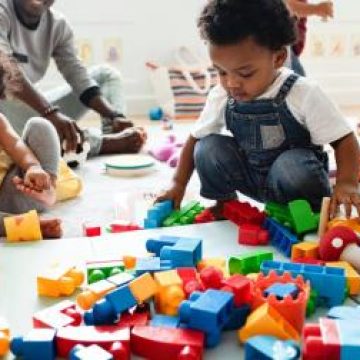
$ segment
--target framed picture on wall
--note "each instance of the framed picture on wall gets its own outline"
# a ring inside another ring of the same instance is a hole
[[[104,39],[104,59],[106,62],[115,66],[120,66],[122,62],[123,53],[122,42],[120,38],[106,38],[108,39]]]
[[[83,64],[87,66],[93,64],[94,62],[94,53],[92,44],[90,40],[86,39],[76,39],[75,44],[79,58],[82,60]]]
[[[334,33],[329,35],[329,56],[336,58],[343,57],[346,55],[347,43],[347,38],[345,34],[341,33]]]
[[[351,56],[354,57],[359,58],[360,56],[360,33],[356,34],[352,34],[350,38],[350,44]]]

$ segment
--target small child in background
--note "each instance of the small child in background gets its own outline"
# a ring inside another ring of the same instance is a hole
[[[60,157],[59,139],[55,129],[49,121],[41,118],[33,118],[28,121],[23,132],[23,140],[18,136],[4,116],[0,113],[0,236],[5,236],[3,217],[26,212],[33,209],[41,211],[54,204],[56,200],[55,185]],[[3,99],[17,87],[17,71],[9,58],[4,54],[0,52],[0,98]],[[40,219],[40,227],[44,238],[58,238],[62,235],[61,223],[59,219]]]
[[[210,92],[204,109],[184,147],[171,186],[158,200],[171,199],[178,208],[195,167],[198,172],[201,184],[201,195],[206,198],[216,200],[216,205],[210,209],[217,218],[221,218],[223,202],[237,197],[236,191],[262,202],[274,201],[282,204],[300,198],[308,200],[316,212],[320,209],[323,196],[331,196],[331,215],[335,214],[339,205],[344,203],[348,217],[351,213],[351,205],[355,206],[360,214],[360,196],[358,191],[359,147],[355,136],[342,115],[317,84],[283,67],[287,54],[286,47],[294,43],[296,37],[294,22],[283,0],[210,0],[204,8],[198,21],[201,34],[207,43],[210,56],[220,78],[220,84]],[[336,185],[332,191],[329,183],[327,154],[323,150],[324,144],[330,144],[335,150],[337,169]],[[223,134],[224,127],[230,132],[231,136]]]

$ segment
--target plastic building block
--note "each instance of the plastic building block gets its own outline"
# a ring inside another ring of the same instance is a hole
[[[201,203],[194,201],[192,201],[179,210],[174,211],[164,220],[163,225],[164,227],[183,225],[191,224],[193,223],[196,216],[204,210],[204,207],[199,204]]]
[[[242,305],[239,307],[234,307],[231,312],[230,316],[223,330],[227,331],[228,330],[237,330],[242,327],[243,327],[246,322],[247,318],[250,314],[251,310],[249,305],[245,304],[246,305]]]
[[[121,233],[131,231],[142,230],[143,228],[139,226],[128,221],[124,221],[117,220],[119,221],[114,222],[109,225],[108,230],[111,233]]]
[[[144,311],[140,311],[136,310],[132,312],[124,312],[121,314],[120,321],[115,325],[118,327],[122,327],[124,328],[129,327],[131,328],[135,326],[147,325],[149,321],[150,317],[150,313],[149,310]]]
[[[341,345],[336,321],[324,318],[319,318],[319,324],[315,324],[309,323],[304,326],[303,333],[303,360],[315,360],[324,359],[339,360],[343,359],[341,356]]]
[[[87,222],[83,223],[83,235],[87,237],[91,237],[100,236],[101,234],[101,226],[98,224],[90,222]]]
[[[296,360],[300,359],[300,349],[298,344],[291,340],[283,341],[271,336],[256,336],[249,339],[245,344],[245,360],[272,360],[276,359],[287,360]]]
[[[266,289],[265,288],[264,295],[267,297],[271,295],[274,295],[278,300],[282,300],[288,296],[290,296],[294,299],[296,299],[300,291],[300,290],[295,284],[291,283],[285,283],[287,284],[279,283],[274,283]]]
[[[204,331],[206,335],[206,347],[215,347],[220,341],[221,331],[225,326],[229,320],[233,306],[233,294],[226,292],[210,289],[204,293],[196,292],[192,293],[189,299],[182,302],[179,308],[179,313],[180,321],[188,328]]]
[[[319,214],[314,214],[309,203],[306,200],[300,199],[289,202],[288,206],[290,214],[292,218],[293,226],[294,231],[298,234],[303,234],[317,229],[319,221]]]
[[[133,256],[125,255],[127,256],[123,256],[123,261],[125,269],[132,269],[136,267],[137,258]]]
[[[76,326],[80,325],[82,320],[82,316],[81,312],[76,309],[76,304],[72,301],[68,300],[64,300],[54,305],[44,309],[37,312],[33,315],[33,328],[51,328],[56,329],[62,327],[71,325]]]
[[[10,216],[4,218],[4,224],[6,235],[6,239],[8,242],[29,241],[34,241],[42,239],[42,235],[40,227],[40,223],[38,215],[35,209],[28,212],[20,215]]]
[[[229,271],[231,275],[236,274],[242,274],[246,275],[252,273],[258,273],[260,270],[261,263],[266,260],[273,260],[273,253],[268,251],[255,251],[257,252],[252,252],[237,256],[231,256],[229,260]]]
[[[128,272],[121,272],[119,273],[111,276],[106,279],[106,281],[113,284],[118,287],[128,283],[134,279],[134,275]]]
[[[155,306],[158,313],[173,316],[177,315],[179,306],[181,302],[185,299],[185,294],[183,288],[183,283],[176,270],[169,270],[171,271],[159,272],[154,274],[154,278],[157,284],[157,292],[155,296]]]
[[[70,360],[112,360],[114,359],[112,354],[107,351],[106,351],[97,345],[92,345],[88,347],[86,347],[82,345],[77,345],[71,350],[70,355]]]
[[[111,276],[124,271],[124,263],[120,260],[111,260],[107,261],[97,261],[87,262],[86,265],[87,275],[87,279],[88,285],[98,281],[103,280]]]
[[[7,354],[9,350],[10,346],[10,332],[9,327],[5,319],[1,318],[0,319],[0,357],[1,357]]]
[[[11,342],[10,348],[13,354],[17,357],[21,357],[25,360],[36,360],[40,359],[45,360],[54,360],[56,356],[55,341],[55,337],[56,331],[53,329],[33,329],[24,337],[14,337]]]
[[[227,267],[227,262],[226,258],[222,257],[218,257],[214,258],[208,258],[200,260],[197,265],[197,269],[200,271],[205,268],[211,266],[212,266],[221,270],[222,271],[224,276],[228,276],[229,274]]]
[[[328,262],[327,261],[326,266],[330,267],[334,267],[343,268],[345,271],[345,275],[347,280],[347,284],[349,289],[349,294],[352,295],[356,295],[360,293],[360,276],[356,270],[348,263],[344,261],[340,261],[338,262]]]
[[[291,258],[292,260],[300,258],[317,259],[319,258],[319,246],[317,243],[307,242],[301,242],[292,246],[291,254]]]
[[[254,224],[244,224],[239,226],[238,243],[244,245],[251,245],[255,246],[262,245],[267,245],[269,241],[269,234],[267,230],[263,229],[258,225]]]
[[[180,323],[180,321],[179,317],[156,314],[151,320],[149,325],[155,327],[166,327],[175,328],[179,327]]]
[[[262,225],[264,221],[265,217],[264,213],[259,211],[256,207],[251,206],[248,202],[242,202],[235,200],[231,200],[224,204],[223,214],[225,218],[233,222],[238,225],[249,224]]]
[[[274,309],[300,334],[304,324],[307,304],[310,294],[310,286],[309,282],[305,282],[301,276],[292,278],[289,273],[278,275],[272,270],[267,276],[260,274],[254,283],[252,289],[253,295],[252,308],[255,309],[266,303],[270,305]],[[266,291],[275,284],[280,285],[291,286],[289,294],[285,291],[280,294],[278,290],[271,294],[266,294]],[[298,295],[294,298],[292,295],[293,292]]]
[[[347,306],[337,306],[339,307],[334,307],[330,309],[327,315],[328,318],[337,319],[343,320],[354,321],[358,322],[360,319],[360,306],[355,307]]]
[[[84,279],[84,273],[73,266],[69,266],[65,265],[55,264],[44,271],[37,276],[37,287],[38,295],[43,296],[55,297],[66,296],[73,294],[77,287],[81,285]]]
[[[273,246],[286,256],[290,258],[292,246],[300,242],[296,235],[292,233],[286,228],[279,223],[272,219],[268,218],[265,220],[264,227],[269,230],[270,236],[270,241]]]
[[[131,336],[131,350],[136,355],[151,360],[164,360],[175,359],[184,360],[188,359],[195,360],[201,360],[203,356],[204,336],[203,332],[188,329],[170,328],[164,328],[149,326],[138,326],[133,328]]]
[[[197,215],[196,216],[194,220],[194,223],[198,224],[203,223],[207,223],[216,221],[216,219],[211,210],[209,209],[205,209]]]
[[[203,286],[206,289],[219,289],[222,287],[222,283],[224,278],[223,272],[220,270],[214,267],[211,266],[201,270],[199,275]]]
[[[198,274],[196,270],[196,268],[190,267],[184,267],[180,268],[177,268],[176,270],[179,277],[180,277],[183,284],[184,285],[190,281],[193,281],[198,279]]]
[[[278,222],[287,227],[293,227],[293,223],[291,215],[288,207],[285,205],[273,202],[267,202],[265,206],[265,211],[268,216],[274,219]]]
[[[360,220],[359,218],[345,219],[340,218],[336,218],[328,222],[327,227],[328,230],[332,229],[334,227],[340,226],[344,226],[350,228],[354,231],[356,232],[360,232]]]
[[[312,288],[317,291],[319,297],[325,301],[325,305],[329,307],[337,306],[342,304],[345,298],[346,280],[344,270],[339,268],[326,267],[315,265],[311,265],[291,263],[287,263],[276,261],[264,261],[261,266],[261,272],[268,274],[271,270],[275,270],[277,274],[281,275],[285,272],[289,272],[294,277],[301,275],[305,280],[309,280]]]
[[[245,304],[250,304],[252,300],[251,285],[251,280],[244,276],[239,274],[235,274],[230,277],[223,280],[221,290],[231,292],[234,296],[234,303],[235,307],[239,307]]]
[[[120,359],[129,359],[130,355],[130,332],[129,328],[120,328],[116,326],[83,326],[75,327],[70,326],[58,329],[56,336],[56,346],[58,357],[68,358],[70,352],[76,344],[86,346],[93,345],[97,345],[110,352],[114,350],[113,345],[116,343],[120,342],[123,348],[122,352],[126,354],[126,357]],[[36,360],[42,359],[40,356]]]
[[[157,291],[157,285],[155,281],[150,274],[146,273],[135,279],[129,283],[129,287],[136,300],[138,304],[142,304],[143,303],[155,295]]]
[[[166,200],[166,201],[155,203],[153,207],[147,211],[147,216],[144,220],[144,227],[145,229],[161,227],[163,222],[170,214],[173,210],[173,204],[171,200]]]
[[[153,253],[156,257],[160,257],[160,255],[161,249],[165,246],[174,246],[179,239],[179,237],[173,236],[166,236],[162,235],[159,239],[148,239],[146,242],[146,249],[149,253]]]
[[[283,340],[291,340],[300,341],[300,335],[298,331],[275,309],[265,302],[264,304],[259,307],[251,313],[247,319],[246,324],[239,330],[238,334],[241,342],[246,342],[250,338],[254,336],[261,335],[265,335],[274,336],[279,338]]]
[[[147,272],[152,273],[160,271],[164,271],[172,269],[172,262],[169,260],[162,260],[158,257],[147,257],[143,258],[138,258],[136,263],[136,267],[135,270],[136,276],[139,276]]]

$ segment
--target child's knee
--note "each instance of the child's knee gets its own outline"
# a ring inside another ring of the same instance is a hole
[[[50,121],[41,117],[31,117],[27,122],[24,129],[24,135],[23,133],[24,138],[28,138],[30,137],[41,140],[47,139],[50,136],[57,136],[56,130],[54,126],[52,125]]]

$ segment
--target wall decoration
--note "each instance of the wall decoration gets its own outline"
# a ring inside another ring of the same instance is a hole
[[[350,40],[350,44],[351,56],[356,58],[360,57],[360,33],[356,34],[352,34]]]
[[[122,44],[122,42],[120,38],[109,38],[104,40],[104,58],[106,62],[111,64],[115,66],[117,66],[121,65],[123,53]]]
[[[346,56],[347,43],[346,39],[346,35],[342,33],[334,33],[329,35],[329,56],[333,58],[337,58]]]
[[[86,66],[90,65],[94,63],[93,59],[94,57],[93,47],[89,39],[77,39],[75,42],[76,50],[77,48],[77,53],[79,57],[82,61],[85,66]]]

